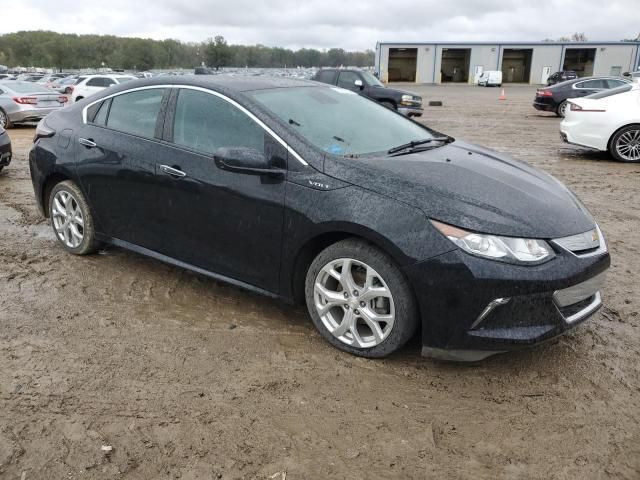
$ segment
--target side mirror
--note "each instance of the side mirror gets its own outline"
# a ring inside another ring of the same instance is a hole
[[[284,170],[271,167],[264,154],[253,148],[235,147],[220,147],[214,154],[214,160],[218,168],[234,172],[257,175],[261,175],[284,176]]]
[[[364,87],[362,80],[358,79],[359,80],[355,80],[354,83],[355,86],[362,90]]]

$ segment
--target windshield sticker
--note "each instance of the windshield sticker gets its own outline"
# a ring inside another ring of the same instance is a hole
[[[336,144],[333,144],[328,147],[324,150],[332,154],[336,155],[340,155],[344,153],[345,149],[341,146]]]

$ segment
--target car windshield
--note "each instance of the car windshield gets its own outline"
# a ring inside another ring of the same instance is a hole
[[[379,79],[369,72],[365,71],[362,71],[361,73],[367,84],[373,86],[384,86],[379,80]]]
[[[250,93],[255,100],[272,112],[316,147],[331,154],[345,156],[387,151],[394,147],[413,141],[434,138],[433,132],[376,103],[348,90],[335,87],[299,87],[275,89],[259,90]]]
[[[25,93],[31,94],[42,93],[52,93],[52,90],[42,86],[35,83],[25,82],[16,82],[11,84],[9,88],[14,92],[22,94]]]
[[[631,91],[633,87],[632,83],[615,88],[595,93],[585,97],[591,99],[600,99],[615,95],[626,92]]]

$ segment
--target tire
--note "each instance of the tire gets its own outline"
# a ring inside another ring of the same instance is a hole
[[[636,163],[640,162],[640,125],[629,125],[617,131],[612,137],[609,143],[609,152],[616,160],[627,163]]]
[[[385,107],[395,111],[397,109],[396,105],[392,102],[388,101],[383,101],[379,103],[384,106],[386,106]]]
[[[0,108],[0,127],[4,127],[3,128],[8,130],[8,129],[12,128],[13,125],[9,119],[8,115]]]
[[[66,94],[70,94],[72,93],[72,89],[68,87],[64,90],[65,95]]]
[[[556,113],[558,117],[564,118],[566,114],[566,109],[568,108],[568,104],[567,100],[563,100],[559,105],[556,110]]]
[[[307,307],[315,327],[324,338],[336,348],[355,355],[370,358],[379,358],[389,355],[403,346],[415,333],[418,323],[415,301],[407,281],[393,260],[386,254],[365,241],[354,239],[346,239],[330,246],[318,254],[311,264],[306,275],[305,292]],[[345,275],[345,267],[349,267],[350,275]],[[367,283],[378,291],[367,288]],[[374,330],[370,325],[379,327]]]
[[[84,196],[74,182],[66,180],[56,184],[50,192],[48,208],[54,234],[60,245],[68,252],[77,255],[87,255],[97,250],[99,244],[96,240],[94,222],[91,212]],[[71,214],[71,220],[67,219]]]

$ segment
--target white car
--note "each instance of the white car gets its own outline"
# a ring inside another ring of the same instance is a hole
[[[560,126],[561,137],[566,142],[603,151],[608,151],[617,160],[627,162],[640,162],[640,84],[632,83],[613,89],[600,92],[586,97],[570,99],[566,115]]]
[[[496,86],[500,87],[502,84],[503,76],[502,71],[484,71],[478,79],[478,85],[487,87],[492,86]]]
[[[128,75],[121,75],[101,74],[99,75],[92,75],[82,76],[77,79],[77,82],[73,85],[72,102],[78,101],[113,85],[136,79],[136,77]]]

